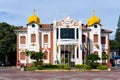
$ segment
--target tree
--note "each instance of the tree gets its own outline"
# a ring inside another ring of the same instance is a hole
[[[102,63],[105,64],[106,64],[106,59],[110,58],[109,57],[109,55],[105,52],[103,52],[102,55]]]
[[[100,64],[96,61],[101,59],[100,58],[97,54],[91,53],[93,54],[89,54],[88,53],[87,58],[86,64],[91,66],[91,68],[96,69],[99,65]]]
[[[14,30],[18,28],[18,27],[11,25],[8,24],[4,22],[3,22],[1,23],[0,24],[0,56],[2,56],[4,61],[7,62],[9,61],[7,60],[11,57],[9,56],[13,54],[15,55],[16,51],[16,35],[14,34]]]
[[[96,54],[92,53],[93,54],[88,54],[87,57],[87,61],[91,62],[95,62],[101,58]]]
[[[31,51],[27,50],[23,53],[27,56],[31,55]]]
[[[116,50],[118,55],[120,55],[120,15],[119,18],[117,26],[118,28],[116,30],[115,37],[116,45],[112,45],[115,46],[115,50]]]
[[[36,60],[37,62],[41,61],[42,62],[43,57],[44,59],[44,53],[40,52],[34,52],[33,55],[32,53],[30,58]]]
[[[116,40],[110,40],[110,50],[113,50],[111,51],[116,50],[117,46],[116,48],[117,43]]]
[[[117,26],[119,28],[116,29],[115,40],[119,42],[120,40],[120,15],[119,18]]]
[[[103,61],[105,58],[105,60],[109,58],[108,54],[105,52],[104,53],[103,51],[102,56]]]

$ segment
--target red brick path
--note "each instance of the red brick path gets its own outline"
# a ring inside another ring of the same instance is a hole
[[[3,71],[5,72],[0,72],[0,80],[120,80],[120,73],[119,71],[115,72],[116,71],[112,72],[114,71],[108,72],[110,71],[98,72],[92,72],[94,71],[90,72],[91,71],[87,72],[85,72],[75,71],[77,72],[73,71],[47,71],[49,72],[45,71],[36,71],[38,72],[30,71],[32,72],[28,71],[22,71],[24,72],[20,71],[5,71],[7,72]]]

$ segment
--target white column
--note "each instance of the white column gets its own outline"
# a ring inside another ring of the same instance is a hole
[[[82,64],[82,50],[80,48],[80,44],[78,49],[79,51],[78,55],[79,53],[78,57],[79,55],[79,64]]]
[[[73,59],[74,51],[74,45],[72,45],[71,48],[71,62],[74,62],[74,57]]]
[[[58,59],[61,64],[61,46],[59,44],[58,49]]]
[[[57,50],[56,47],[57,49],[56,37],[56,29],[54,24],[53,35],[53,64],[55,64],[56,58],[56,54],[58,57],[58,52],[55,50]]]
[[[60,40],[60,28],[58,28],[58,36],[59,34],[58,40]]]
[[[76,27],[75,29],[75,33],[74,31],[75,37],[75,39],[77,39],[76,36]]]
[[[75,65],[77,62],[77,46],[75,44],[74,50],[74,54],[75,56],[74,55]]]
[[[68,45],[68,64],[70,64],[70,56],[69,58],[70,55],[69,51],[71,51],[69,49],[70,45]]]

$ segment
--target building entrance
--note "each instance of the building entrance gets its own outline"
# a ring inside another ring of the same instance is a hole
[[[74,49],[74,46],[72,45],[61,45],[61,54],[60,52],[61,56],[60,55],[61,59],[61,63],[63,64],[67,64],[71,65],[72,60],[73,56],[72,58],[74,51],[73,53]]]
[[[64,64],[70,64],[71,62],[71,52],[66,50],[62,50],[61,53],[61,63]]]

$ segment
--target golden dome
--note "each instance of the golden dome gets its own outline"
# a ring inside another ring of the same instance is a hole
[[[87,25],[90,26],[91,26],[96,23],[100,24],[100,18],[98,18],[98,17],[94,15],[94,10],[93,13],[92,17],[88,19]]]
[[[33,10],[33,15],[28,18],[28,24],[32,22],[34,22],[38,24],[40,23],[40,21],[39,17],[35,15],[35,10]]]

